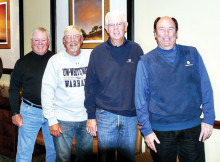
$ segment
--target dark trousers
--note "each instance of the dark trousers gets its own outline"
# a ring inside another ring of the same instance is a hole
[[[173,131],[154,131],[160,141],[160,145],[155,142],[156,150],[157,148],[157,153],[151,150],[151,154],[154,161],[155,162],[176,162],[177,156],[178,156],[180,162],[205,162],[205,158],[204,143],[199,141],[199,137],[201,129],[201,125],[195,127],[183,130]]]

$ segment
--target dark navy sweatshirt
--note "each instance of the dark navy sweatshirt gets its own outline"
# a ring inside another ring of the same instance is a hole
[[[123,44],[118,47],[112,45],[112,44],[109,38],[107,41],[101,44],[94,49],[91,54],[87,72],[85,88],[85,100],[84,104],[87,110],[88,115],[88,119],[95,119],[96,107],[110,112],[116,114],[126,116],[136,116],[136,111],[134,103],[134,96],[135,80],[136,70],[137,64],[143,54],[141,47],[136,43],[125,39]]]

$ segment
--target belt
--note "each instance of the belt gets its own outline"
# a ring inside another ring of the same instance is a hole
[[[33,107],[42,109],[42,106],[40,105],[35,104],[23,98],[23,102],[28,105],[30,106],[34,106]]]

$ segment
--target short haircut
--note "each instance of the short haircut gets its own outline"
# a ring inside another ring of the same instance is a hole
[[[31,39],[33,39],[33,37],[34,33],[41,32],[45,32],[47,35],[49,41],[50,39],[50,35],[47,29],[46,29],[42,27],[38,27],[34,29],[31,34]]]
[[[111,11],[106,14],[105,19],[105,25],[107,26],[109,23],[109,18],[112,17],[121,17],[124,23],[128,22],[127,21],[125,17],[125,14],[120,11],[116,10],[112,11]]]
[[[80,28],[78,26],[74,25],[69,25],[71,26],[67,26],[64,31],[64,38],[66,33],[66,32],[71,30],[74,29],[75,29],[80,32],[81,37],[82,36],[82,32]]]
[[[154,22],[154,31],[156,31],[156,26],[158,22],[161,18],[162,17],[157,17]],[[178,30],[178,23],[176,19],[172,17],[171,18],[175,24],[176,30],[177,32]]]

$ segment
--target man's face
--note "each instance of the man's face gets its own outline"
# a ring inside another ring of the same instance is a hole
[[[124,23],[122,18],[120,17],[110,17],[109,19],[108,26],[105,26],[105,28],[112,40],[115,41],[122,40],[124,37],[124,35],[127,30],[127,24],[128,26],[127,22],[125,23]]]
[[[154,34],[157,40],[159,47],[165,50],[168,50],[173,48],[176,42],[177,37],[177,33],[174,21],[171,18],[167,17],[163,17],[157,22],[156,31]]]
[[[63,43],[66,49],[66,51],[68,54],[76,56],[80,54],[80,51],[81,45],[83,42],[83,37],[82,37],[80,32],[74,28],[75,29],[70,30],[66,32],[64,37],[63,39]]]
[[[47,34],[48,33],[39,31],[34,33],[33,34],[31,41],[31,45],[32,49],[36,54],[40,55],[44,55],[48,50],[50,42],[48,38]]]

